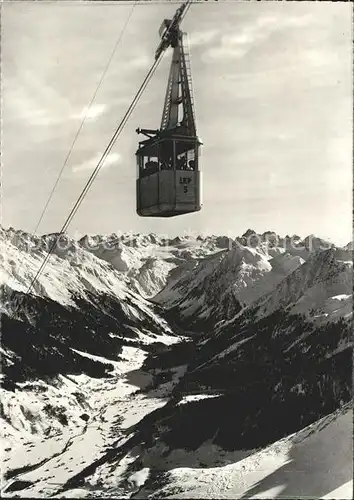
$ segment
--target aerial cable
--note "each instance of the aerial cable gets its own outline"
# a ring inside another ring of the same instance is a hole
[[[87,108],[87,110],[75,135],[72,143],[56,180],[43,209],[38,222],[32,234],[36,234],[54,194],[55,191],[58,185],[64,170],[70,158],[75,145],[85,123],[87,119],[90,110],[96,97],[98,92],[110,66],[117,49],[122,39],[130,20],[138,0],[136,0],[132,7],[129,13],[125,23],[114,47],[99,81],[93,95]]]
[[[122,131],[123,131],[124,127],[135,108],[141,96],[148,84],[161,61],[164,52],[163,50],[155,60],[138,90],[125,114],[122,119],[96,166],[68,216],[60,231],[54,239],[50,248],[35,276],[32,280],[27,290],[26,294],[29,294],[33,286],[43,270],[55,248],[61,236],[67,229],[86,195],[99,172],[104,162]],[[184,14],[180,21],[182,21],[190,7],[191,0],[187,0]]]
[[[69,214],[63,226],[58,234],[55,238],[49,250],[35,276],[28,288],[27,294],[30,292],[35,282],[41,273],[49,259],[50,256],[54,250],[61,235],[66,231],[78,209],[91,186],[103,164],[106,158],[110,152],[116,140],[122,131],[126,123],[152,76],[161,59],[162,54],[153,64],[138,91],[127,111],[120,123],[113,136],[101,157],[75,204]]]

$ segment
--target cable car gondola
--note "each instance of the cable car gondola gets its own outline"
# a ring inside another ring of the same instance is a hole
[[[172,20],[164,20],[159,31],[161,39],[155,58],[159,57],[161,52],[171,45],[173,52],[160,129],[156,130],[137,128],[136,133],[145,135],[147,139],[140,141],[136,152],[137,162],[137,212],[139,216],[148,217],[171,217],[201,210],[201,174],[199,162],[201,140],[197,137],[192,91],[192,85],[189,55],[183,42],[184,33],[178,28],[184,7],[183,5],[176,13]]]

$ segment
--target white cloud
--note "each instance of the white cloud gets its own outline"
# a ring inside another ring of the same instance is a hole
[[[86,107],[80,112],[82,113],[74,114],[73,113],[72,118],[77,119],[83,120],[84,118],[93,120],[95,119],[104,113],[107,107],[105,104],[95,104],[90,107]]]
[[[208,49],[204,54],[204,58],[217,59],[238,59],[244,57],[254,45],[266,40],[270,36],[272,32],[279,29],[284,30],[285,28],[305,26],[310,19],[309,15],[290,17],[292,16],[271,15],[259,16],[259,17],[251,23],[245,25],[235,32],[234,29],[221,37],[220,44]]]
[[[152,64],[152,60],[151,56],[150,58],[146,55],[142,55],[144,56],[137,57],[129,61],[129,68],[134,68],[132,69],[139,68],[144,68],[148,67],[149,64]]]
[[[107,106],[103,104],[99,104],[93,105],[89,108],[85,107],[80,113],[74,112],[70,102],[61,98],[60,95],[55,95],[50,99],[46,99],[45,89],[43,85],[39,89],[43,90],[42,97],[42,101],[38,98],[39,91],[31,93],[31,89],[24,86],[17,87],[6,90],[6,103],[10,103],[11,110],[9,109],[10,113],[22,121],[24,121],[33,126],[53,126],[67,123],[69,119],[81,120],[86,116],[86,120],[94,120],[105,112]]]
[[[236,33],[232,32],[226,34],[221,37],[219,45],[211,48],[205,52],[204,56],[213,59],[237,59],[243,57],[248,52],[255,42],[266,38],[269,33],[269,29],[266,29],[264,25],[259,26],[256,22],[255,24],[246,26],[243,29]]]
[[[213,48],[207,51],[205,55],[207,58],[220,60],[223,59],[237,59],[242,57],[248,52],[248,48],[243,47],[221,46],[219,47]]]
[[[195,46],[207,44],[214,40],[219,33],[219,30],[214,29],[216,30],[200,31],[192,31],[192,33],[188,35],[187,39],[190,46]]]
[[[334,51],[324,50],[320,48],[309,48],[301,52],[302,59],[306,64],[306,62],[314,66],[330,66],[334,64],[339,62],[339,56]]]
[[[83,162],[72,167],[72,171],[75,173],[84,171],[89,170],[94,170],[101,158],[102,153],[98,153],[93,157]],[[116,165],[121,162],[121,155],[117,153],[110,153],[106,158],[101,168],[107,168],[111,166]]]

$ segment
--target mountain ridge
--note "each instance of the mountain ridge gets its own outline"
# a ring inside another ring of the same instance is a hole
[[[0,412],[5,428],[7,479],[14,478],[14,483],[7,483],[8,495],[71,494],[101,493],[105,496],[160,495],[180,487],[178,468],[185,468],[186,477],[198,477],[199,471],[208,476],[209,467],[222,491],[226,464],[258,455],[255,450],[278,446],[322,419],[345,410],[351,399],[352,321],[352,259],[348,249],[336,247],[318,238],[279,237],[270,231],[260,235],[251,230],[233,239],[224,236],[163,238],[157,235],[116,235],[85,237],[78,240],[63,236],[30,294],[28,287],[57,236],[53,234],[37,237],[13,230],[8,233],[0,231],[0,300],[3,337],[2,352],[4,367]],[[64,435],[68,440],[56,459],[48,450],[35,454],[47,441],[56,451]],[[208,487],[209,494],[216,499],[217,489]],[[53,476],[61,484],[60,488],[51,486]],[[196,489],[187,484],[186,495]]]

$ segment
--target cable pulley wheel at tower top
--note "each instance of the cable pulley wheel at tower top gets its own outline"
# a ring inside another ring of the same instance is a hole
[[[201,173],[199,161],[201,140],[197,137],[189,51],[184,42],[185,34],[180,29],[180,23],[188,2],[178,9],[172,20],[165,19],[162,23],[159,32],[161,40],[154,57],[160,57],[161,53],[171,46],[173,50],[161,122],[159,129],[136,129],[137,133],[145,135],[147,139],[140,141],[136,154],[137,160],[137,174],[136,188],[137,210],[138,215],[145,217],[171,217],[199,211],[202,207],[201,194]]]

